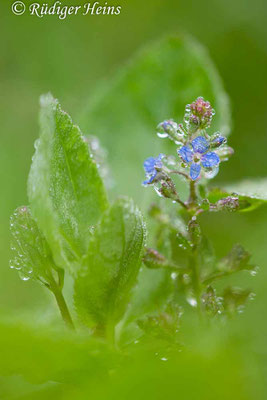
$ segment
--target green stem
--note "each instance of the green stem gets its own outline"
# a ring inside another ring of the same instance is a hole
[[[202,319],[202,292],[200,272],[199,267],[199,263],[198,254],[199,246],[200,228],[195,215],[189,223],[190,234],[192,243],[191,265],[192,277],[192,281],[193,289],[195,296],[200,319]]]
[[[51,289],[56,299],[61,315],[64,321],[68,327],[69,328],[73,330],[75,330],[75,328],[69,311],[65,300],[63,295],[61,289],[57,288],[58,289]]]
[[[190,181],[190,193],[188,203],[191,204],[195,204],[197,200],[197,196],[196,191],[195,181],[191,180]]]
[[[62,317],[68,328],[75,330],[75,328],[69,311],[65,300],[62,291],[62,287],[63,285],[61,280],[59,284],[56,282],[52,274],[52,272],[50,278],[50,283],[49,288],[54,295]]]
[[[192,274],[193,289],[194,291],[197,304],[197,307],[200,319],[202,319],[202,310],[201,291],[201,283],[200,279],[199,266],[197,254],[197,246],[194,244],[192,252],[191,266]]]

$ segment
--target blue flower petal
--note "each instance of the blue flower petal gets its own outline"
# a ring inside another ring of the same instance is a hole
[[[164,156],[161,152],[157,158],[151,157],[147,158],[144,162],[143,167],[144,165],[144,169],[147,174],[152,174],[154,171],[155,167],[161,168],[162,166],[162,161],[161,161]]]
[[[211,168],[219,164],[220,163],[220,159],[218,155],[214,152],[207,152],[206,154],[202,156],[201,161],[203,167],[207,168]]]
[[[157,172],[156,168],[161,168],[163,164],[162,163],[162,159],[164,156],[164,154],[160,153],[158,157],[154,158],[155,157],[150,157],[145,160],[143,164],[147,180],[143,181],[143,185],[147,185],[152,183],[157,175],[158,171]]]
[[[181,157],[183,160],[183,161],[187,163],[192,162],[193,158],[193,153],[189,146],[185,145],[187,146],[183,146],[178,152],[178,153]]]
[[[157,170],[154,174],[149,177],[149,179],[145,180],[144,182],[143,180],[143,185],[148,185],[152,183],[153,183],[154,180],[157,175]]]
[[[161,152],[157,158],[155,158],[155,167],[161,168],[162,166],[162,161],[161,161],[162,159],[165,155],[162,153]]]
[[[153,173],[155,167],[155,163],[156,161],[154,157],[151,157],[147,158],[144,162],[143,167],[144,165],[144,169],[147,174],[149,174]]]
[[[199,136],[194,139],[193,139],[191,143],[194,151],[195,152],[203,154],[204,153],[209,149],[209,144],[207,140],[202,136]]]
[[[199,176],[201,171],[201,167],[200,164],[192,163],[190,167],[190,176],[192,180],[196,180]]]

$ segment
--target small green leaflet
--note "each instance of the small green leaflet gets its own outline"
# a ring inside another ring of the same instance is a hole
[[[20,275],[23,280],[34,279],[48,286],[50,282],[51,272],[52,268],[56,268],[53,262],[51,253],[48,245],[43,235],[39,230],[37,225],[31,214],[29,207],[23,206],[15,210],[15,211],[11,217],[10,225],[12,238],[11,247],[14,255],[10,262],[10,267],[18,270]]]
[[[232,195],[238,197],[239,203],[238,211],[251,211],[263,204],[267,202],[267,178],[260,178],[262,179],[249,180],[245,180],[237,183],[227,184],[223,184],[223,189],[217,188],[211,189],[208,195],[208,199],[211,203],[215,203],[220,200],[224,198],[228,197]]]
[[[228,272],[244,270],[254,270],[255,266],[251,264],[250,260],[251,258],[251,254],[243,248],[240,244],[236,244],[229,253],[229,254],[220,260],[218,264],[218,268],[219,270]]]
[[[135,283],[140,266],[141,258],[144,242],[144,225],[140,211],[136,208],[131,200],[123,199],[119,199],[114,204],[104,215],[91,238],[87,255],[83,261],[83,265],[78,275],[75,285],[75,292],[74,297],[77,311],[82,321],[89,326],[96,326],[100,329],[105,329],[109,326],[114,326],[116,322],[120,319],[128,303],[129,299],[130,291]]]
[[[57,100],[49,94],[41,97],[41,111],[40,116],[41,134],[35,145],[36,150],[29,175],[28,186],[28,193],[32,212],[45,236],[51,249],[56,263],[64,268],[67,264],[73,273],[80,259],[86,252],[89,243],[90,229],[96,224],[108,205],[105,191],[102,180],[99,175],[98,168],[91,155],[88,144],[84,139],[78,127],[74,125],[69,115],[62,110]]]

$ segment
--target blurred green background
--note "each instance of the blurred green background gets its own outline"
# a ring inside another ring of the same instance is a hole
[[[11,13],[11,0],[0,0],[0,71],[1,81],[0,104],[1,131],[0,154],[1,193],[0,200],[0,249],[1,253],[0,272],[0,312],[6,317],[41,309],[40,321],[53,304],[49,294],[34,283],[21,281],[16,272],[9,269],[9,216],[17,206],[27,203],[26,187],[27,177],[34,149],[33,144],[38,134],[38,101],[40,94],[50,91],[60,100],[64,109],[71,114],[75,122],[79,124],[83,109],[99,83],[109,80],[119,68],[141,47],[168,33],[188,33],[206,46],[222,78],[226,90],[230,97],[232,108],[233,129],[229,142],[235,149],[235,155],[221,170],[216,182],[233,181],[248,177],[263,177],[267,175],[267,104],[266,100],[267,86],[267,4],[265,0],[250,1],[246,0],[177,1],[169,0],[120,0],[122,10],[120,16],[72,16],[63,21],[53,17],[36,18],[28,15],[16,16]],[[266,353],[267,317],[267,251],[266,247],[267,227],[267,207],[265,206],[251,214],[213,215],[203,223],[205,232],[211,236],[219,256],[223,255],[236,241],[242,243],[253,255],[253,262],[260,266],[260,272],[253,279],[247,276],[242,277],[243,281],[253,289],[257,296],[254,302],[249,305],[245,313],[236,320],[231,334],[240,335],[239,345],[244,338],[244,360],[253,368],[254,362],[263,374],[267,369]],[[139,176],[142,176],[142,166],[132,164],[132,168],[138,170],[136,182],[128,181],[120,189],[124,194],[136,192],[136,199],[140,191]],[[77,0],[65,4],[81,4]]]

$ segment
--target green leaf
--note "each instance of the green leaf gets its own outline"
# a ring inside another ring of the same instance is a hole
[[[32,212],[45,236],[52,250],[54,259],[58,265],[62,266],[74,264],[86,253],[90,235],[90,230],[98,221],[102,213],[107,207],[107,200],[105,190],[96,165],[90,154],[88,143],[84,140],[78,127],[74,125],[69,115],[62,110],[57,100],[49,94],[41,97],[41,112],[40,117],[41,131],[40,138],[35,145],[36,150],[31,167],[28,183],[28,191]]]
[[[229,254],[220,260],[218,264],[218,269],[222,271],[230,271],[251,270],[255,269],[255,266],[250,264],[251,254],[243,248],[240,244],[236,244],[229,253]]]
[[[134,320],[134,319],[143,317],[144,315],[152,312],[159,311],[166,303],[166,302],[172,293],[173,287],[169,271],[162,269],[155,269],[141,268],[138,278],[138,282],[134,289],[132,298],[131,303],[127,311],[127,314],[125,319],[127,323]]]
[[[249,180],[245,180],[237,183],[229,184],[222,185],[224,189],[216,188],[211,189],[208,195],[208,200],[213,204],[221,200],[230,196],[237,197],[239,202],[238,211],[251,211],[263,204],[267,202],[267,178],[260,178],[262,179]]]
[[[128,303],[131,288],[135,284],[140,265],[144,241],[144,225],[140,211],[136,208],[131,200],[123,199],[119,199],[104,215],[92,236],[87,255],[83,261],[83,266],[75,283],[75,295],[74,295],[77,311],[83,321],[89,326],[96,325],[99,329],[104,329],[109,326],[114,326],[116,322],[120,319]]]
[[[230,315],[232,315],[239,311],[243,311],[245,305],[247,301],[253,299],[254,295],[250,290],[246,289],[242,289],[234,287],[229,287],[224,290],[223,295],[223,304],[225,312],[229,314]]]
[[[157,138],[156,129],[158,123],[165,119],[172,118],[178,122],[182,122],[186,104],[201,96],[210,101],[216,112],[213,123],[209,131],[219,130],[226,136],[230,131],[230,117],[228,97],[225,92],[220,78],[207,52],[200,44],[188,37],[167,37],[144,49],[107,85],[96,92],[94,96],[90,98],[87,106],[81,116],[81,125],[88,132],[96,132],[102,143],[108,150],[110,163],[118,184],[118,190],[124,191],[127,183],[132,182],[131,187],[127,189],[129,194],[139,200],[143,192],[138,189],[143,179],[142,165],[145,158],[156,155],[161,152],[168,154],[175,153],[175,145],[169,141]]]
[[[214,281],[228,276],[240,271],[244,270],[251,271],[252,275],[256,274],[258,267],[253,264],[252,265],[250,261],[251,257],[251,254],[243,248],[240,244],[236,244],[227,255],[217,262],[217,267],[215,271],[203,279],[203,283],[208,284]]]
[[[11,217],[11,222],[10,224],[12,237],[11,248],[14,255],[10,262],[10,267],[18,270],[21,278],[24,280],[33,279],[38,281],[46,285],[50,285],[51,272],[52,268],[56,269],[53,261],[51,252],[45,239],[32,216],[29,208],[25,206],[21,206],[15,211]]]

